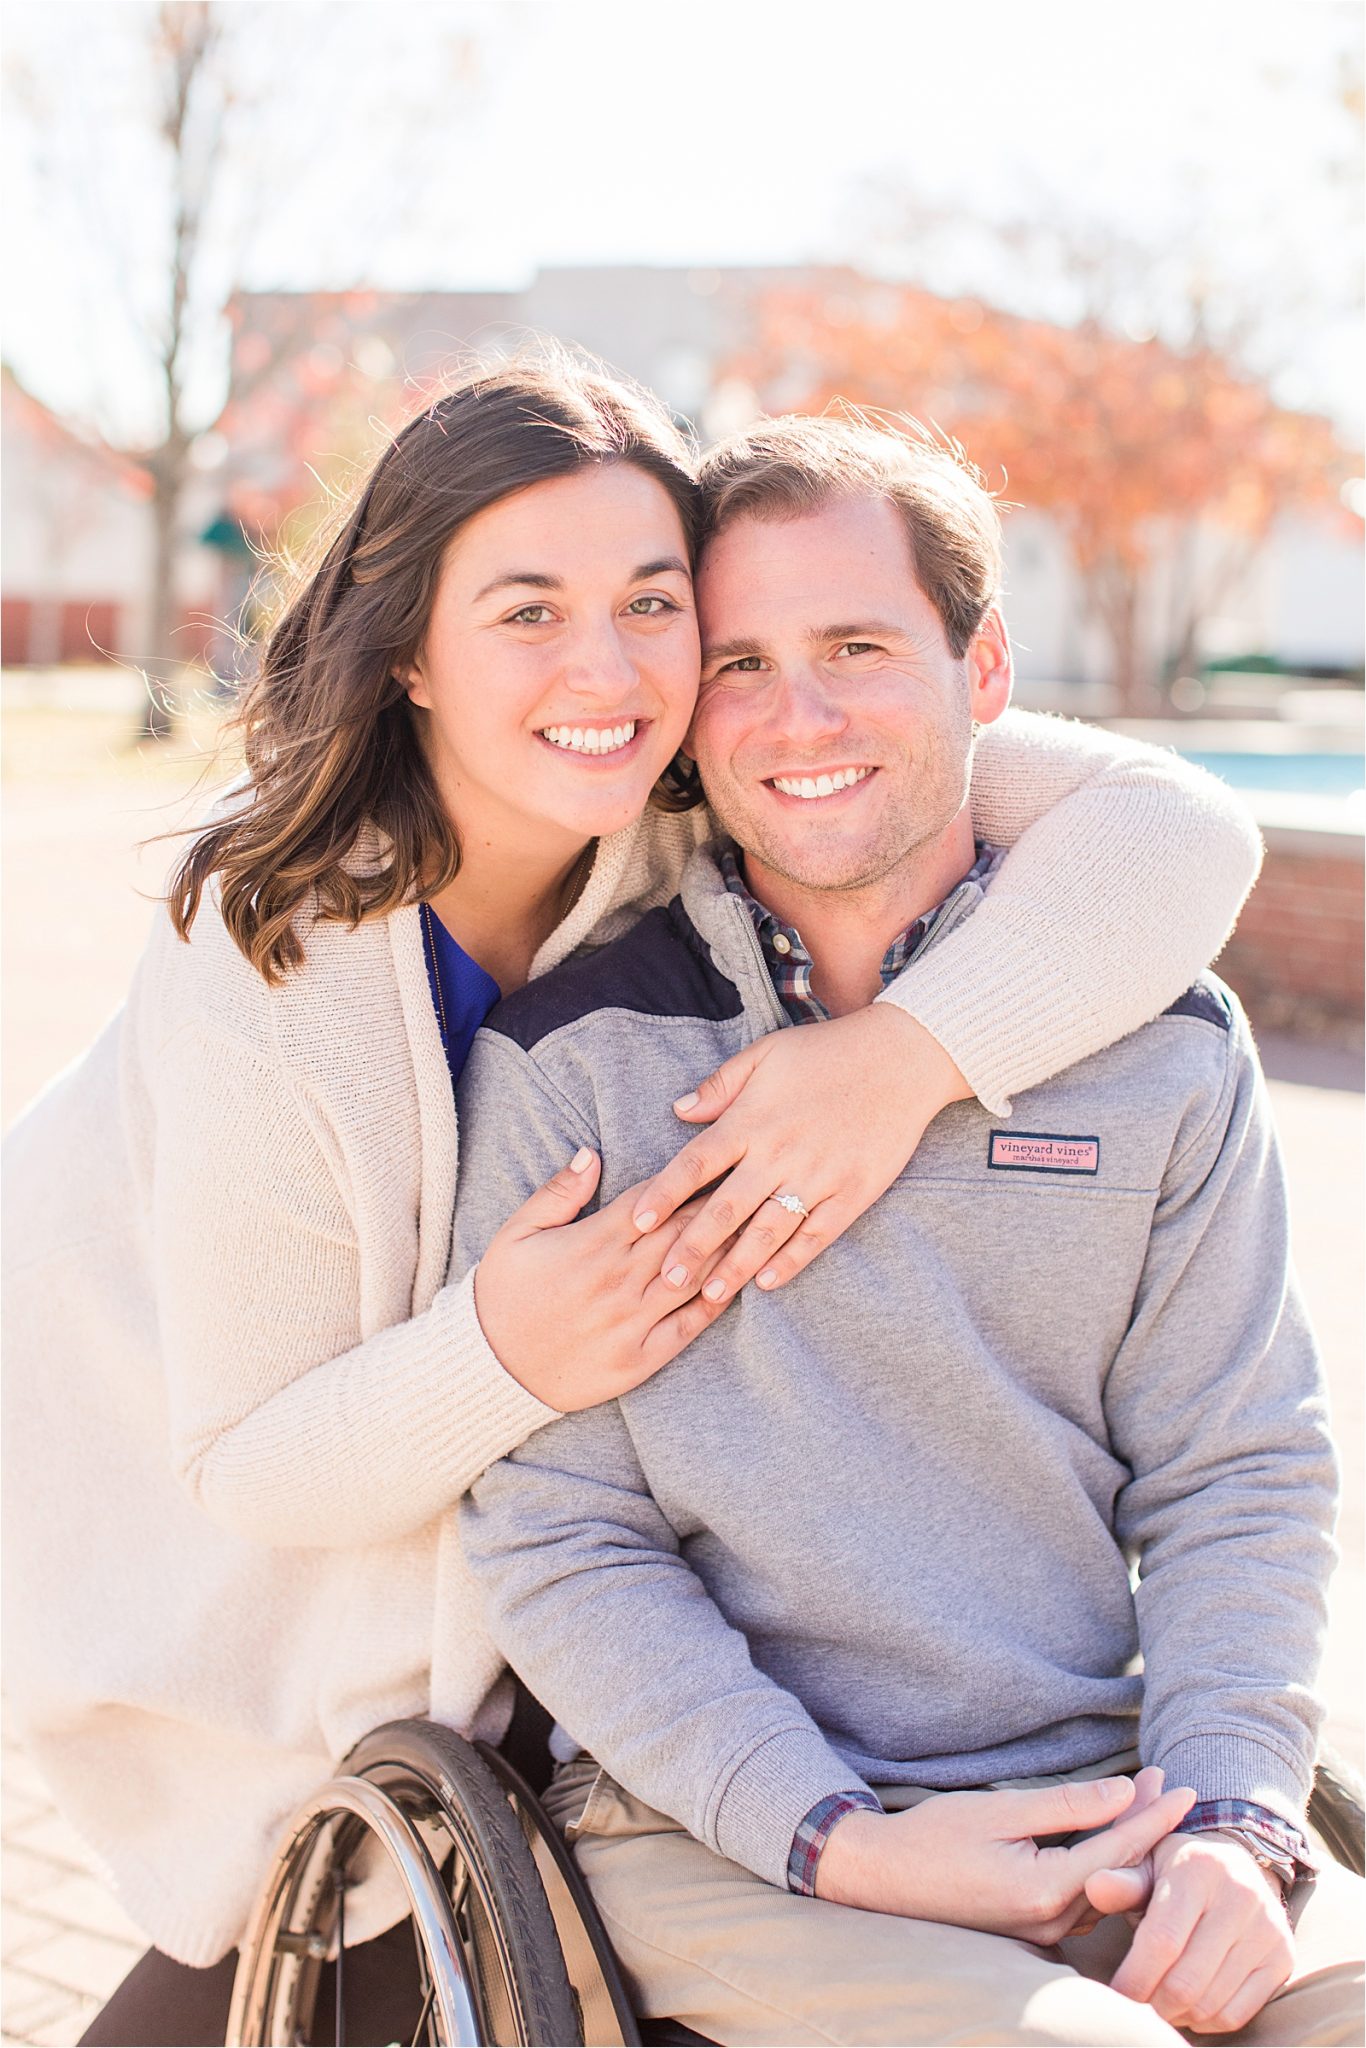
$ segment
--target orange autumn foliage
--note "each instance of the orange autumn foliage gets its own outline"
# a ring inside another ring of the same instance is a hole
[[[871,285],[858,295],[792,290],[769,294],[757,306],[754,341],[727,369],[750,384],[769,409],[818,411],[833,397],[916,415],[955,436],[1011,500],[1051,514],[1067,544],[1089,610],[1105,627],[1112,651],[1112,676],[1126,705],[1137,707],[1150,692],[1151,670],[1164,661],[1169,671],[1194,657],[1200,619],[1265,540],[1278,513],[1308,505],[1334,506],[1350,462],[1328,420],[1287,410],[1211,346],[1196,343],[1185,349],[1115,333],[1094,320],[1070,327],[1008,315],[969,299],[947,300],[913,288]],[[1206,575],[1172,644],[1144,655],[1144,584],[1183,547],[1190,553],[1196,529],[1220,535],[1218,576]]]

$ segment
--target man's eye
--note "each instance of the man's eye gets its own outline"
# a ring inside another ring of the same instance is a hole
[[[740,657],[734,661],[724,664],[717,672],[718,674],[733,673],[757,673],[762,665],[761,657],[756,656]]]
[[[531,604],[521,608],[510,616],[509,623],[522,623],[530,625],[538,625],[547,622],[553,615],[550,607],[543,604]]]
[[[637,616],[647,617],[678,611],[680,607],[671,600],[660,595],[649,595],[632,600],[626,609]]]
[[[876,651],[875,643],[859,641],[850,641],[842,644],[836,653],[840,655],[860,655]]]

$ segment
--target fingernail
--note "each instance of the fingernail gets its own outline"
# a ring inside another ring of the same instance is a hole
[[[756,1284],[759,1288],[767,1290],[771,1288],[776,1284],[778,1276],[773,1269],[765,1269],[757,1275]]]
[[[580,1148],[571,1161],[571,1170],[577,1173],[583,1172],[591,1163],[595,1154],[588,1148]]]
[[[685,1113],[696,1107],[700,1099],[698,1092],[692,1092],[675,1101],[674,1106],[676,1112]]]
[[[708,1282],[703,1290],[705,1298],[712,1302],[719,1301],[725,1294],[725,1283],[718,1278]]]
[[[643,1233],[653,1229],[658,1219],[655,1211],[644,1210],[634,1216],[633,1224],[636,1229]]]
[[[687,1280],[688,1276],[687,1269],[681,1265],[676,1265],[667,1270],[665,1275],[666,1281],[674,1287],[681,1287]]]
[[[1100,1782],[1099,1789],[1108,1797],[1113,1797],[1128,1789],[1132,1789],[1132,1781],[1125,1776],[1106,1778]]]

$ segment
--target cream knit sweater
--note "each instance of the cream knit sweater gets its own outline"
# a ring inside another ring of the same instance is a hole
[[[430,1003],[416,908],[359,927],[312,929],[305,969],[271,991],[246,963],[207,904],[186,946],[160,918],[123,1009],[86,1056],[40,1099],[10,1138],[7,1193],[6,1684],[18,1722],[58,1801],[108,1867],[124,1904],[152,1941],[182,1961],[207,1966],[235,1943],[281,1821],[360,1734],[390,1717],[427,1713],[465,1729],[487,1726],[500,1659],[482,1630],[449,1510],[474,1477],[552,1415],[503,1371],[481,1336],[468,1277],[447,1281],[458,1161],[452,1092]],[[889,991],[944,1043],[989,1107],[1155,1016],[1217,951],[1256,871],[1257,836],[1228,791],[1176,761],[1066,723],[1014,714],[981,737],[973,789],[976,830],[1013,851],[978,914]],[[535,960],[537,974],[670,897],[707,817],[651,814],[601,845],[584,895]],[[383,1921],[347,1910],[357,1939]]]

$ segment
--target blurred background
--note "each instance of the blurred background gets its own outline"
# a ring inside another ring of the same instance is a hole
[[[1267,838],[1267,867],[1220,966],[1252,1013],[1272,1083],[1291,1179],[1297,1255],[1327,1352],[1350,1481],[1329,1684],[1335,1740],[1361,1757],[1360,1239],[1363,775],[1362,18],[1354,3],[1250,0],[1126,10],[968,0],[956,8],[538,0],[10,3],[5,47],[6,306],[2,373],[6,1120],[86,1042],[121,998],[172,849],[157,837],[198,812],[234,755],[218,745],[283,553],[299,548],[389,433],[453,368],[544,333],[581,345],[653,386],[705,440],[769,410],[821,407],[833,395],[918,414],[959,439],[1007,503],[1007,600],[1022,702],[1137,732],[1205,763],[1243,792]],[[14,1753],[6,1789],[6,2040],[71,2041],[134,1940]]]

